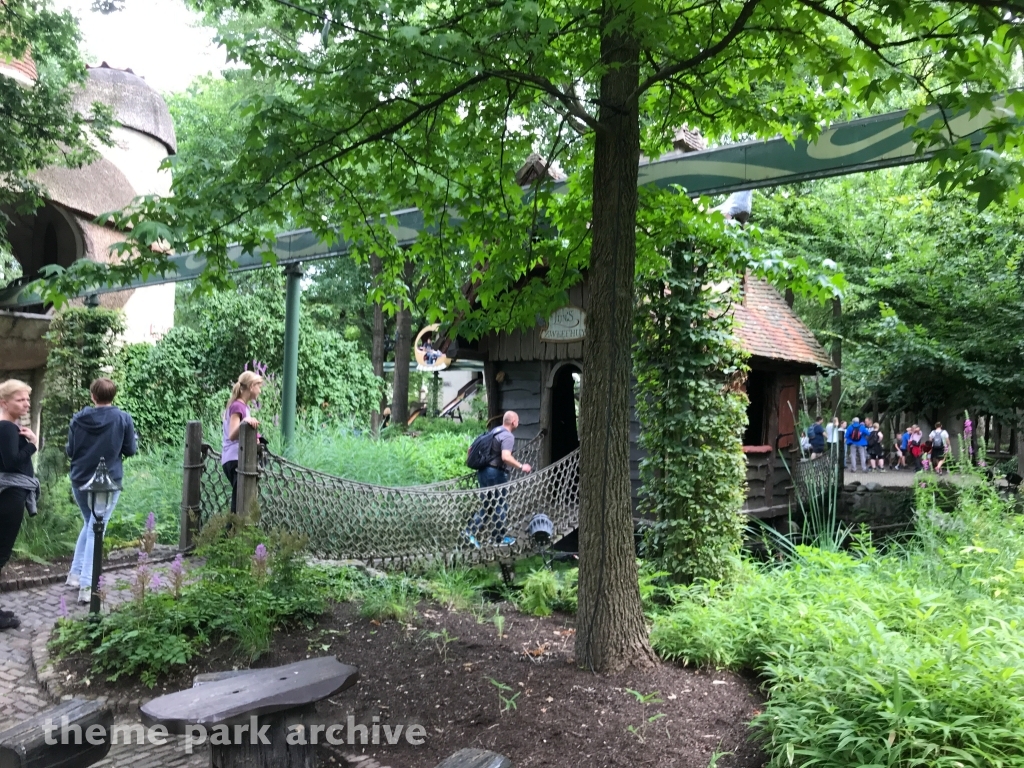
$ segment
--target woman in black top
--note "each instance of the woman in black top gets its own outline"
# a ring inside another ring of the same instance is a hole
[[[30,394],[32,389],[23,382],[12,379],[0,383],[0,472],[12,475],[35,477],[31,459],[38,446],[37,436],[31,430],[20,425],[20,419],[29,413],[31,406]],[[0,482],[0,570],[9,561],[15,541],[20,530],[27,500],[31,491],[27,489]],[[21,623],[11,612],[0,610],[0,629],[17,628]]]

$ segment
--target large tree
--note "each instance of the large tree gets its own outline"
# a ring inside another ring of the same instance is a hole
[[[284,222],[304,223],[329,238],[339,232],[354,241],[357,254],[380,256],[385,283],[394,284],[410,262],[423,280],[415,301],[470,336],[492,329],[534,325],[537,315],[565,301],[565,289],[588,268],[591,299],[584,356],[581,443],[580,579],[576,655],[579,664],[603,671],[652,660],[640,605],[633,546],[628,454],[630,358],[638,215],[638,161],[668,148],[674,128],[685,122],[713,139],[773,134],[814,136],[831,119],[872,108],[880,96],[905,90],[917,106],[934,99],[948,111],[991,104],[993,93],[1006,88],[1012,59],[1019,52],[1022,2],[902,0],[479,0],[192,0],[218,26],[229,56],[282,85],[273,95],[253,99],[251,128],[239,155],[198,186],[176,189],[174,200],[151,201],[127,217],[139,239],[165,238],[180,249],[200,249],[208,258],[208,281],[230,266],[223,255],[229,230],[248,220],[242,240],[254,248]],[[976,185],[987,197],[1017,183],[1018,165],[993,153],[974,154],[954,136],[945,136],[944,182]],[[513,174],[532,150],[559,164],[571,177],[563,195],[542,184],[522,191]],[[386,227],[388,211],[409,205],[421,209],[430,228],[411,248],[399,249]],[[1002,120],[995,147],[1015,138],[1015,125]],[[144,251],[143,262],[160,265],[161,254]],[[942,124],[920,142],[943,139]],[[260,210],[260,226],[248,215]]]

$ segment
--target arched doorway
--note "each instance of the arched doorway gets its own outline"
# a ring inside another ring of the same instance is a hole
[[[551,449],[550,460],[554,463],[579,447],[578,421],[579,413],[579,397],[581,381],[581,368],[574,363],[563,363],[552,374],[550,399]]]

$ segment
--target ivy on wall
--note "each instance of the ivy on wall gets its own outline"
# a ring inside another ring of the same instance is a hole
[[[54,316],[46,337],[49,347],[44,384],[42,435],[43,450],[40,459],[40,472],[46,474],[54,474],[64,471],[66,462],[64,452],[70,420],[77,411],[90,404],[89,386],[95,378],[110,374],[113,365],[116,342],[125,329],[122,312],[101,308],[74,307],[65,309]]]
[[[636,408],[641,427],[640,442],[648,454],[641,466],[641,511],[657,518],[645,539],[645,555],[679,581],[688,582],[698,578],[726,578],[742,542],[741,508],[745,497],[745,463],[742,451],[742,434],[746,424],[747,399],[738,386],[744,375],[743,355],[732,335],[731,303],[738,299],[738,279],[716,248],[695,238],[664,249],[665,269],[652,272],[658,279],[641,280],[635,323],[634,369],[638,384]]]

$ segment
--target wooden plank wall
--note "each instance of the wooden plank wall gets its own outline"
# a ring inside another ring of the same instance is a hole
[[[537,435],[540,429],[541,413],[541,362],[536,360],[519,362],[503,362],[498,367],[504,374],[504,378],[498,385],[500,407],[502,411],[512,410],[518,413],[521,422],[516,432],[517,439],[531,439]]]
[[[515,362],[526,361],[583,359],[583,342],[563,343],[549,343],[540,341],[541,325],[527,331],[514,331],[510,333],[500,333],[486,338],[486,347],[489,360]],[[569,289],[569,305],[585,308],[588,292],[585,285],[579,284]]]

